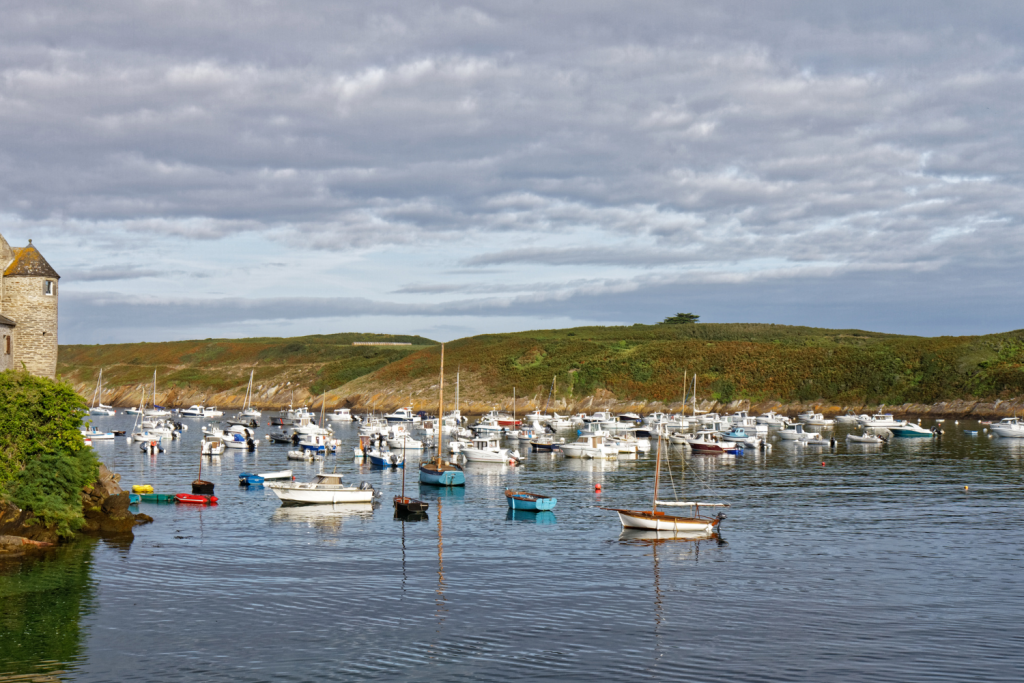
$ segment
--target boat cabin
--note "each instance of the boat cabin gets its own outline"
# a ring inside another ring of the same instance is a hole
[[[476,436],[472,442],[472,448],[479,450],[494,451],[500,451],[500,446],[499,439],[495,437],[481,436]]]
[[[321,473],[316,475],[311,483],[319,487],[343,487],[343,475],[340,473]]]

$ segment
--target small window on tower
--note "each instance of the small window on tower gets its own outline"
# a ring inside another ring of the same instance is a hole
[[[5,346],[5,354],[10,356],[11,352],[11,336],[4,336]]]
[[[54,292],[54,281],[45,280],[44,283],[44,295],[48,296],[52,296]]]

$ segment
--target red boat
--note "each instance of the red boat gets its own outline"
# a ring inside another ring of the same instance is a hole
[[[177,502],[190,504],[213,505],[217,503],[218,499],[216,496],[200,494],[194,494],[182,493],[175,496]]]

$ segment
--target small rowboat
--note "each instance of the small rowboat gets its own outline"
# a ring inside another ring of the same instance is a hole
[[[505,493],[509,508],[517,510],[538,511],[552,510],[555,506],[558,500],[554,497],[531,493],[524,491],[506,490]]]
[[[176,495],[171,494],[143,493],[145,494],[140,494],[141,502],[158,503],[171,503],[176,502]]]
[[[257,476],[261,477],[266,480],[281,479],[293,479],[293,471],[289,469],[290,470],[285,470],[272,472],[260,473]]]
[[[154,489],[152,485],[132,485],[132,492],[141,494],[144,493],[153,493]]]
[[[178,503],[209,505],[216,504],[218,500],[217,496],[198,494],[190,494],[182,493],[176,495],[175,498]]]
[[[130,505],[136,504],[141,501],[141,494],[133,493],[128,493],[129,497]]]
[[[850,443],[858,443],[876,445],[884,444],[884,439],[877,435],[871,434],[848,434],[845,440]]]
[[[260,485],[264,484],[264,477],[255,474],[241,473],[239,476],[239,485],[243,486]]]
[[[429,503],[405,496],[394,496],[394,505],[397,514],[421,513],[426,511],[429,507]]]

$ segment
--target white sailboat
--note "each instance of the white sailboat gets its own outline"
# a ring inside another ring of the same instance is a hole
[[[156,397],[156,388],[157,370],[154,368],[153,383],[153,409],[144,409],[144,413],[146,416],[157,417],[169,417],[172,413],[163,407],[158,405],[155,403]]]
[[[102,404],[102,396],[103,390],[102,377],[103,371],[101,367],[99,373],[97,383],[89,413],[90,415],[99,416],[115,416],[116,412],[111,406]]]
[[[244,418],[259,418],[263,415],[258,409],[252,406],[253,385],[254,377],[254,368],[250,374],[250,379],[248,385],[245,399],[243,404],[243,408],[238,416]]]
[[[661,455],[661,441],[659,437],[657,454],[652,510],[635,510],[608,508],[602,508],[613,511],[618,514],[622,527],[657,531],[690,532],[699,532],[710,533],[726,518],[724,513],[719,513],[714,517],[700,516],[700,507],[729,507],[729,504],[711,504],[695,502],[658,501]],[[692,513],[688,516],[669,515],[657,509],[659,505],[667,507],[690,507]]]

